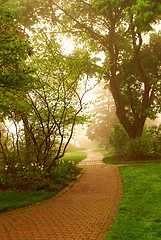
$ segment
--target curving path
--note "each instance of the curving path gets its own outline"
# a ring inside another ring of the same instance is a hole
[[[117,167],[112,165],[106,165],[102,163],[102,155],[92,151],[88,151],[88,157],[78,165],[85,167],[85,171],[74,185],[67,190],[61,192],[56,196],[37,204],[0,214],[0,240],[56,240],[63,239],[61,240],[76,239],[103,240],[112,223],[114,217],[118,208],[122,192],[122,185],[120,175]]]
[[[92,150],[91,149],[89,150],[83,151],[87,153],[87,158],[83,160],[79,163],[78,164],[79,167],[83,167],[87,168],[86,167],[100,166],[104,167],[102,166],[106,166],[105,162],[104,164],[102,160],[104,156],[100,153]]]

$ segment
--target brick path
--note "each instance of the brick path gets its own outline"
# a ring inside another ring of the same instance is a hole
[[[103,240],[110,226],[118,208],[122,192],[122,185],[118,169],[117,167],[110,165],[90,165],[81,176],[78,182],[66,191],[62,192],[48,200],[42,201],[41,203],[18,209],[5,213],[0,214],[0,240],[51,240],[67,239],[77,240],[75,239]]]

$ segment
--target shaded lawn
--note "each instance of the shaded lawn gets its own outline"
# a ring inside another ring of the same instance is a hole
[[[106,236],[105,240],[144,240],[142,239],[151,240],[161,240],[161,165],[147,165],[145,166],[133,166],[123,167],[119,168],[123,182],[124,195],[123,196],[118,213],[115,220],[110,233]]]
[[[56,194],[58,192],[47,192],[43,191],[33,192],[28,192],[6,191],[0,191],[0,212],[7,211],[16,208],[22,207],[35,203],[37,203],[43,200],[50,198]]]

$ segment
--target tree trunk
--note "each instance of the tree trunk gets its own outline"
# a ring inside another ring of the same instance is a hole
[[[24,129],[25,141],[25,163],[27,164],[31,162],[32,152],[32,146],[33,146],[30,134],[28,130],[27,123],[28,125],[28,120],[26,116],[22,118],[23,122]]]
[[[109,47],[108,47],[110,62],[110,70],[111,74],[110,81],[110,90],[113,96],[115,102],[116,108],[116,114],[120,122],[123,125],[130,139],[131,138],[141,137],[142,135],[144,124],[147,116],[145,113],[150,104],[150,99],[153,96],[149,97],[149,90],[150,92],[149,84],[147,78],[147,76],[143,67],[140,59],[138,55],[138,64],[141,69],[141,73],[146,81],[144,81],[145,85],[143,100],[140,104],[142,104],[142,108],[141,110],[140,117],[135,111],[135,109],[133,109],[133,106],[131,106],[133,114],[133,119],[134,123],[132,124],[128,118],[126,114],[125,107],[122,97],[120,86],[117,77],[117,70],[118,54],[118,50],[116,45],[115,44],[115,20],[111,15],[111,20],[110,18],[111,23],[109,31]],[[139,56],[139,51],[138,54]],[[130,96],[130,91],[129,94]]]

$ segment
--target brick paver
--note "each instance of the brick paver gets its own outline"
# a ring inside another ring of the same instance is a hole
[[[70,239],[75,240],[79,239],[86,240],[99,240],[99,239],[103,240],[108,230],[117,211],[122,192],[122,185],[118,169],[116,166],[108,165],[100,165],[93,167],[87,167],[77,183],[76,183],[65,192],[57,195],[48,200],[42,201],[41,203],[18,209],[5,213],[0,214],[0,240],[49,240]]]

